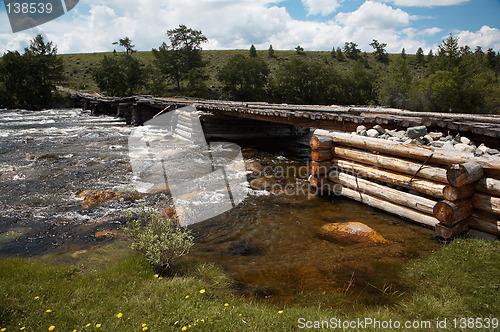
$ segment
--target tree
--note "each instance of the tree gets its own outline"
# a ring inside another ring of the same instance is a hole
[[[333,47],[330,53],[331,57],[334,59],[336,59],[336,51],[335,47]]]
[[[105,54],[98,67],[94,70],[93,75],[94,80],[100,89],[102,91],[109,95],[120,96],[132,95],[146,83],[147,79],[147,72],[141,68],[143,64],[132,56],[134,52],[132,42],[128,37],[120,40],[120,46],[125,47],[126,51],[126,54],[120,57],[108,58]],[[116,42],[112,44],[118,44]]]
[[[356,43],[352,42],[346,42],[344,46],[343,50],[346,56],[347,57],[354,60],[358,60],[360,56],[361,50],[356,47],[358,46]]]
[[[240,54],[233,56],[219,72],[217,76],[218,80],[223,84],[224,90],[231,93],[234,98],[247,100],[259,100],[264,93],[270,71],[268,65],[260,58],[251,57],[247,58]]]
[[[268,56],[271,58],[276,58],[275,52],[272,46],[271,44],[268,50]]]
[[[254,45],[251,45],[249,52],[249,56],[252,57],[257,57],[257,53],[256,49]]]
[[[336,103],[338,99],[340,85],[342,84],[340,76],[332,67],[319,62],[306,60],[299,58],[295,58],[291,60],[283,63],[279,67],[275,77],[275,94],[280,101],[301,104],[329,104]]]
[[[177,29],[168,30],[167,34],[170,40],[170,44],[163,43],[158,50],[154,49],[152,51],[155,61],[155,65],[165,79],[176,84],[178,90],[181,90],[181,82],[185,80],[189,77],[191,71],[201,71],[206,65],[202,58],[201,49],[201,44],[207,42],[207,38],[203,35],[201,31],[188,28],[184,25],[180,25]],[[205,77],[203,75],[198,77]]]
[[[124,47],[126,51],[126,55],[132,54],[133,53],[137,51],[133,49],[136,46],[132,44],[132,42],[129,37],[126,37],[122,39],[119,39],[119,42],[114,42],[113,45],[115,45],[119,44],[119,46]]]
[[[377,90],[377,97],[381,105],[400,108],[408,108],[408,96],[412,86],[413,76],[407,63],[408,62],[398,56],[388,67],[388,73],[385,75],[381,75]]]
[[[424,58],[424,53],[422,48],[420,47],[419,47],[416,53],[416,62],[419,64],[423,64]]]
[[[497,59],[495,51],[491,48],[490,47],[487,51],[486,55],[487,59],[487,62],[490,67],[494,69],[495,68],[497,63]]]
[[[432,51],[432,49],[431,49],[428,54],[427,57],[427,62],[430,63],[433,61],[434,55]]]
[[[381,62],[386,63],[387,63],[389,59],[387,53],[385,49],[387,45],[386,43],[380,43],[375,39],[373,39],[373,42],[369,44],[374,48],[374,54],[376,59]]]
[[[405,60],[406,60],[406,53],[405,48],[402,48],[401,54],[401,58]]]
[[[45,42],[44,37],[39,34],[31,42],[29,47],[25,48],[23,56],[18,52],[7,52],[2,58],[0,69],[0,81],[3,81],[3,89],[5,94],[7,94],[6,101],[11,106],[17,105],[26,107],[33,106],[41,106],[48,105],[53,101],[56,88],[55,84],[64,80],[63,67],[63,59],[57,56],[57,47],[51,42]]]
[[[345,57],[340,47],[337,47],[336,54],[336,59],[340,62],[345,61]]]
[[[297,54],[300,55],[304,55],[304,48],[302,48],[299,44],[295,49]]]

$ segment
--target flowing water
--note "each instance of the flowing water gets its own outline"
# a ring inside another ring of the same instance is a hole
[[[191,226],[195,235],[195,245],[186,259],[219,263],[233,277],[239,292],[281,302],[295,300],[302,296],[319,292],[343,292],[355,290],[373,302],[385,291],[385,286],[395,282],[395,277],[403,262],[426,255],[439,246],[432,238],[432,231],[370,208],[356,202],[337,197],[320,198],[308,195],[304,163],[293,160],[288,154],[276,150],[270,151],[242,146],[243,159],[267,174],[274,173],[274,180],[287,188],[286,192],[248,189],[248,196],[235,208],[211,219]],[[96,117],[77,109],[40,111],[0,110],[0,254],[32,257],[57,252],[69,253],[114,241],[117,237],[99,237],[99,230],[118,230],[126,219],[126,210],[137,210],[142,206],[151,207],[160,206],[170,199],[164,192],[137,195],[128,150],[128,137],[134,129],[119,119],[104,116]],[[388,245],[376,246],[361,243],[346,245],[331,242],[318,238],[317,231],[324,223],[362,221],[390,241]],[[88,190],[109,190],[129,194],[93,207],[82,207],[82,193]]]

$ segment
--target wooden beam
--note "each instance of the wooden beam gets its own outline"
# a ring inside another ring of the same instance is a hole
[[[310,146],[313,150],[326,149],[331,149],[333,145],[333,141],[330,138],[322,136],[313,136],[310,141]]]
[[[447,169],[447,179],[450,184],[455,187],[459,187],[476,182],[482,178],[484,173],[482,166],[475,162],[469,162],[462,164],[456,164],[450,165]]]
[[[479,193],[475,193],[472,198],[472,203],[474,207],[478,210],[495,214],[500,215],[500,197],[492,196],[487,194]]]
[[[492,177],[482,177],[476,185],[476,190],[480,191],[487,194],[495,196],[500,196],[500,180]]]
[[[469,199],[459,201],[455,202],[445,201],[438,202],[434,207],[433,212],[434,217],[438,220],[444,225],[448,226],[452,226],[457,223],[467,218],[472,214],[474,209],[472,203]]]

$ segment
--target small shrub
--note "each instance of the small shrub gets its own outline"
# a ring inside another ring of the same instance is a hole
[[[171,269],[171,265],[175,260],[188,253],[193,244],[193,237],[190,230],[179,225],[176,219],[167,218],[161,214],[151,209],[148,210],[144,209],[138,215],[134,217],[129,213],[129,221],[128,225],[125,229],[125,233],[133,238],[132,248],[141,252],[145,255],[147,260],[161,273],[168,275]]]

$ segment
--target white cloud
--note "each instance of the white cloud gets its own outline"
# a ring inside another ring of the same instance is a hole
[[[319,14],[325,16],[326,16],[334,12],[340,5],[338,0],[301,0],[303,4],[307,10],[308,15],[315,15]]]
[[[442,31],[443,29],[436,27],[432,27],[434,28],[429,28],[422,31],[421,32],[420,34],[426,36],[433,36]]]
[[[492,48],[497,51],[500,50],[500,30],[496,28],[492,28],[485,25],[479,31],[475,32],[466,31],[462,31],[454,36],[459,37],[459,45],[467,45],[474,49],[477,46],[481,46],[485,50],[489,48]]]
[[[398,6],[419,7],[425,7],[446,6],[450,6],[457,5],[471,1],[469,0],[387,0],[392,3],[393,3]]]
[[[362,4],[356,11],[349,13],[339,13],[336,17],[337,22],[349,27],[354,28],[387,29],[390,29],[409,25],[411,17],[409,14],[400,9],[395,9],[385,4],[369,0]]]
[[[361,49],[369,52],[373,50],[369,45],[373,39],[386,43],[388,52],[400,52],[404,46],[408,54],[419,47],[426,48],[426,43],[419,38],[423,34],[406,29],[415,18],[404,11],[373,0],[366,1],[354,12],[337,14],[335,18],[324,22],[293,19],[279,1],[263,0],[166,0],[160,2],[153,0],[88,0],[81,3],[65,16],[36,28],[12,35],[8,22],[0,22],[0,54],[7,50],[22,50],[36,34],[41,32],[57,45],[60,53],[97,52],[114,50],[113,42],[126,36],[130,37],[138,50],[148,50],[158,47],[163,41],[167,41],[166,31],[175,28],[180,24],[202,31],[210,42],[202,46],[206,49],[248,49],[252,43],[259,49],[267,49],[271,43],[274,49],[293,49],[299,44],[307,50],[330,50],[349,41],[357,43]],[[337,3],[342,1],[331,1]]]

